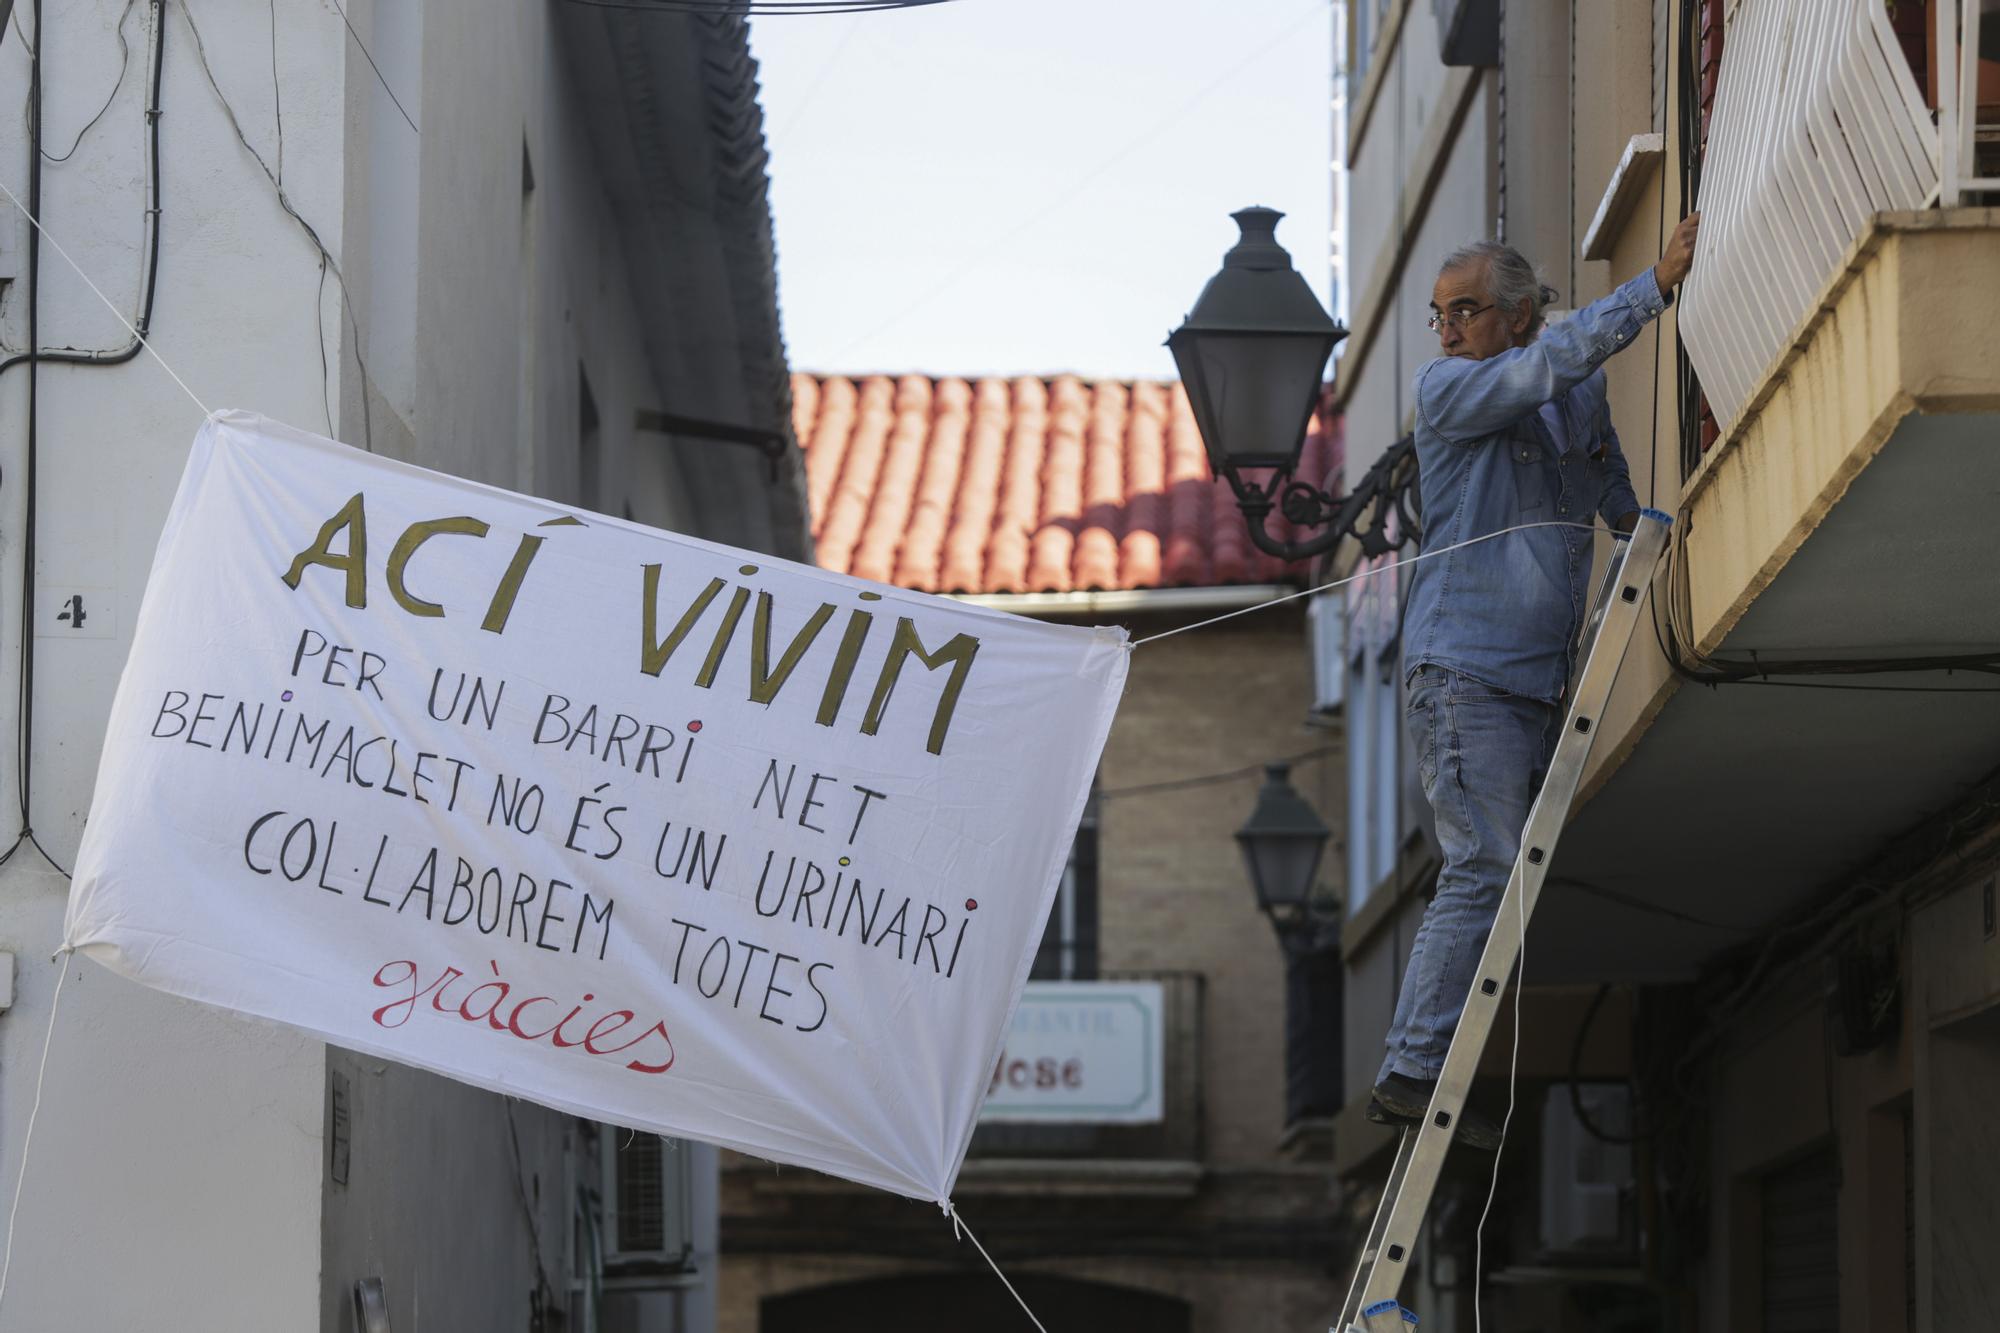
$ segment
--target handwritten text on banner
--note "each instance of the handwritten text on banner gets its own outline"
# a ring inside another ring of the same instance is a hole
[[[597,1119],[717,1143],[930,1200],[949,1195],[1053,895],[1126,672],[1123,632],[1051,626],[661,532],[386,461],[245,413],[218,413],[202,427],[165,527],[112,715],[70,908],[67,940],[113,970],[173,993],[276,1019],[355,1047]]]

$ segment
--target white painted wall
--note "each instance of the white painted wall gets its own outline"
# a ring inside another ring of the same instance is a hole
[[[1566,308],[1601,297],[1626,276],[1601,261],[1571,260],[1627,137],[1648,129],[1650,6],[1624,0],[1579,10],[1575,40],[1588,68],[1579,82],[1583,103],[1571,117],[1571,12],[1565,7],[1515,4],[1506,8],[1505,237],[1538,265]],[[1408,425],[1412,376],[1436,351],[1436,337],[1422,324],[1440,259],[1462,244],[1499,233],[1501,98],[1496,70],[1485,70],[1430,202],[1416,222],[1418,235],[1396,285],[1387,322],[1359,371],[1345,370],[1353,389],[1347,404],[1347,476],[1353,481]],[[1394,50],[1374,55],[1386,78],[1350,171],[1352,290],[1358,301],[1382,262],[1395,249],[1402,202],[1428,167],[1417,156],[1428,126],[1442,104],[1449,71],[1440,63],[1433,7],[1413,2]]]
[[[712,535],[771,528],[761,493],[694,509],[694,464],[632,431],[635,409],[746,395],[708,382],[659,384],[645,350],[733,324],[720,280],[672,311],[641,309],[552,5],[458,0],[352,0],[346,12],[422,133],[411,132],[327,0],[170,0],[162,103],[163,239],[153,343],[208,406],[248,408],[427,466]],[[126,984],[90,964],[72,964],[55,1035],[0,1330],[350,1329],[353,1281],[384,1277],[397,1330],[525,1328],[536,1260],[530,1213],[551,1282],[566,1297],[578,1172],[574,1121],[520,1105],[518,1169],[501,1099]],[[57,862],[75,858],[104,727],[158,533],[202,411],[152,359],[110,368],[41,368],[37,580],[45,633],[35,639],[34,829]],[[133,68],[72,161],[45,166],[43,215],[50,230],[119,306],[135,308],[144,204],[145,0],[126,25]],[[0,867],[0,946],[20,957],[19,997],[0,1019],[0,1188],[16,1179],[54,983],[65,881],[28,849]],[[61,152],[118,79],[117,0],[60,0],[42,42],[50,151]],[[21,367],[0,375],[0,730],[16,735],[28,375]],[[43,346],[120,343],[118,324],[48,246],[41,265]],[[235,135],[197,60],[182,2],[200,25],[210,67],[251,143],[278,169],[272,22],[282,103],[284,187],[344,270],[353,307],[343,311],[340,287]],[[347,1184],[328,1184],[325,1098],[331,1068],[354,1088],[354,1140]],[[586,374],[599,417],[599,493],[579,495],[579,382]],[[0,112],[0,178],[25,199],[27,140],[17,102]],[[642,1325],[649,1332],[710,1327],[714,1295],[697,1287]],[[23,277],[25,221],[0,200],[0,279]],[[10,352],[26,345],[25,283],[0,291],[0,339]],[[18,31],[0,37],[0,88],[26,89],[28,60]],[[703,1152],[696,1186],[713,1273],[715,1154]],[[19,779],[0,763],[0,847],[14,835]],[[88,634],[52,622],[58,601],[83,593]],[[693,361],[710,382],[734,348]],[[713,228],[690,223],[690,246],[714,243]],[[536,186],[523,198],[524,144]]]
[[[1437,354],[1436,336],[1424,324],[1440,260],[1454,249],[1491,232],[1490,91],[1476,92],[1428,210],[1419,221],[1417,239],[1393,289],[1391,308],[1355,381],[1345,409],[1349,480],[1357,478],[1378,455],[1410,428],[1412,405],[1410,387],[1418,370]],[[1375,261],[1390,248],[1385,226],[1369,241]]]
[[[1374,52],[1370,66],[1380,65],[1382,79],[1358,150],[1350,164],[1350,287],[1356,303],[1373,291],[1377,273],[1397,248],[1397,227],[1407,198],[1418,192],[1423,165],[1418,156],[1430,118],[1444,98],[1448,70],[1438,62],[1436,22],[1429,3],[1411,3],[1394,48]],[[1406,264],[1391,293],[1389,314],[1357,371],[1345,360],[1340,373],[1352,387],[1346,406],[1346,471],[1350,485],[1405,431],[1409,405],[1407,387],[1416,369],[1432,354],[1423,322],[1436,264],[1419,250]],[[1429,233],[1441,230],[1454,238],[1445,250],[1491,232],[1490,169],[1487,165],[1489,125],[1482,96],[1460,129],[1445,177],[1418,225]]]
[[[323,1060],[319,1042],[138,989],[89,964],[72,963],[51,1053],[0,1329],[310,1328],[317,1309]],[[107,712],[154,545],[201,411],[149,357],[114,368],[45,367],[40,371],[37,583],[45,606],[86,588],[86,634],[45,622],[36,644],[33,823],[42,845],[64,866],[76,855]],[[315,307],[319,262],[229,128],[177,8],[169,10],[163,96],[163,237],[154,343],[196,393],[212,406],[242,406],[324,430]],[[144,3],[128,24],[135,65],[106,114],[69,162],[46,166],[42,210],[48,229],[128,315],[136,308],[143,198]],[[65,885],[28,848],[0,868],[0,945],[19,954],[23,995],[0,1021],[0,1177],[15,1182],[53,984]],[[287,188],[332,248],[340,246],[342,28],[332,11],[290,0],[278,7]],[[50,3],[42,43],[50,151],[61,152],[117,78],[116,0]],[[28,374],[18,367],[0,378],[0,731],[16,736]],[[260,9],[192,0],[217,80],[255,145],[275,156],[270,37]],[[44,346],[107,347],[125,340],[116,322],[51,247],[43,246],[41,311]],[[14,91],[0,120],[0,178],[21,194],[28,171],[20,93],[28,79],[20,32],[0,39],[0,85]],[[3,204],[0,248],[17,276],[0,305],[0,335],[12,351],[25,347],[24,219]],[[14,763],[0,773],[0,825],[13,837],[20,785]]]

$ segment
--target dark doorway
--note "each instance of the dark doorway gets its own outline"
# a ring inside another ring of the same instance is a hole
[[[1027,1324],[1024,1315],[997,1278],[987,1271],[909,1275],[826,1286],[763,1299],[759,1333],[928,1333],[945,1327],[957,1333],[1019,1333]],[[1178,1299],[1141,1290],[1081,1280],[1028,1274],[1010,1274],[1010,1280],[1036,1315],[1050,1328],[1109,1330],[1143,1330],[1147,1333],[1187,1333],[1191,1326],[1188,1306]]]
[[[1838,1177],[1836,1152],[1830,1145],[1791,1165],[1767,1174],[1761,1183],[1762,1277],[1762,1327],[1765,1333],[1836,1333],[1839,1326]]]

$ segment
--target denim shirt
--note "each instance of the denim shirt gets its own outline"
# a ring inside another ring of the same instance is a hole
[[[1599,514],[1610,524],[1639,508],[1607,404],[1601,363],[1630,342],[1667,304],[1650,269],[1541,334],[1536,341],[1488,359],[1440,358],[1422,367],[1415,379],[1415,436],[1423,521],[1422,550],[1427,553],[1521,524],[1540,522],[1588,524]],[[1405,674],[1427,663],[1456,671],[1507,693],[1554,703],[1562,697],[1586,611],[1594,541],[1592,533],[1572,527],[1544,527],[1514,533],[1420,562],[1413,568],[1403,636]],[[1567,448],[1561,448],[1538,415],[1542,403],[1557,402],[1567,429]]]

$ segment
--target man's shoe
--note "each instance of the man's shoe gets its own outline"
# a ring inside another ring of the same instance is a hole
[[[1373,1097],[1364,1115],[1372,1123],[1409,1128],[1423,1122],[1437,1087],[1436,1081],[1417,1080],[1392,1072],[1373,1089]],[[1461,1110],[1456,1122],[1456,1139],[1472,1149],[1495,1152],[1503,1140],[1500,1126],[1490,1118],[1468,1106]]]

